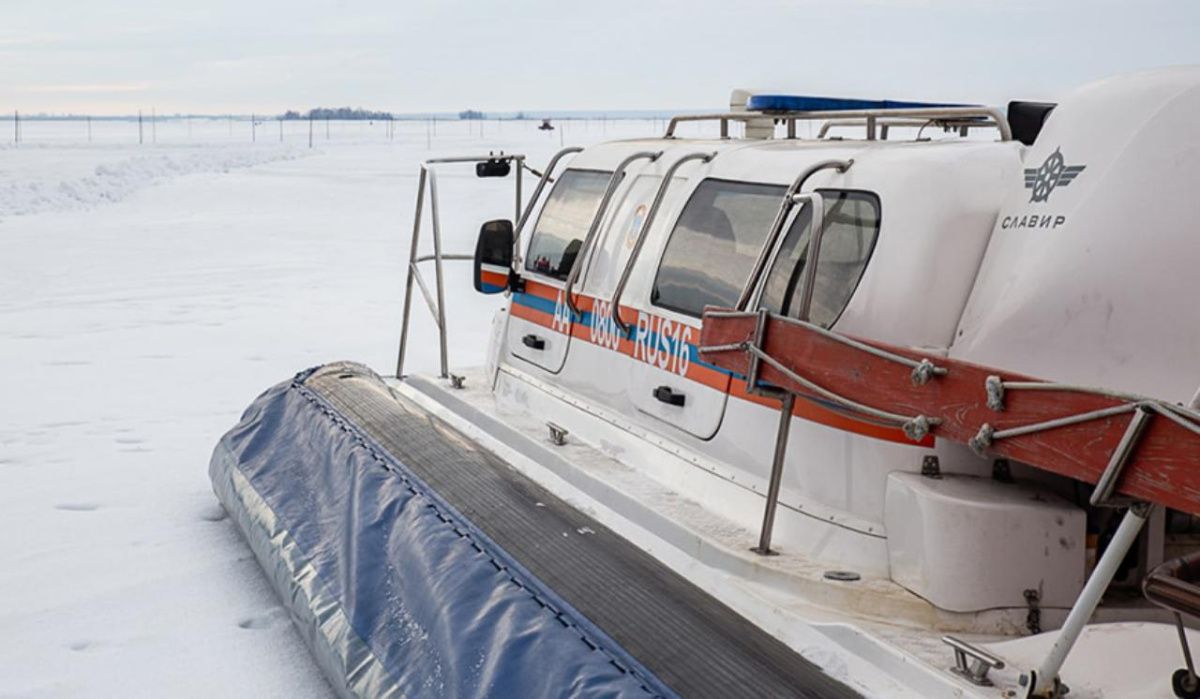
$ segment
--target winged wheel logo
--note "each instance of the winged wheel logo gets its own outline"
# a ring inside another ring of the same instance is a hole
[[[1031,203],[1045,202],[1056,188],[1067,186],[1085,169],[1085,165],[1067,165],[1059,147],[1037,168],[1029,168],[1024,170],[1025,180],[1025,187],[1032,190]]]

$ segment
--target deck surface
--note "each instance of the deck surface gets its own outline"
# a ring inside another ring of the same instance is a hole
[[[394,394],[375,376],[352,370],[341,372],[316,372],[306,383],[390,452],[525,567],[620,644],[667,685],[684,697],[777,697],[850,698],[858,695],[708,594],[587,515],[575,509],[409,401]]]

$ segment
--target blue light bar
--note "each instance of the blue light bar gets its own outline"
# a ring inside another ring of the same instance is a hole
[[[797,112],[896,109],[975,107],[980,105],[917,102],[886,100],[870,100],[847,98],[793,95],[753,95],[746,101],[746,108],[750,111],[779,114]]]

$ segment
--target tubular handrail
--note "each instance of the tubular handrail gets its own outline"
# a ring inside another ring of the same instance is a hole
[[[963,129],[996,128],[993,122],[974,119],[911,119],[901,118],[889,119],[881,118],[875,123],[879,128],[882,140],[887,140],[888,128],[916,128],[923,129],[930,126],[939,126],[949,129]],[[826,139],[830,130],[835,128],[864,127],[868,124],[865,119],[828,120],[820,126],[816,139]],[[917,138],[921,137],[918,131]]]
[[[685,163],[697,160],[707,163],[717,156],[717,151],[710,152],[696,152],[685,155],[674,162],[665,173],[653,200],[644,218],[635,243],[626,262],[612,296],[610,312],[612,320],[621,331],[627,335],[630,331],[630,326],[624,322],[620,315],[619,304],[635,263],[638,258],[648,233],[655,219],[676,172]]]
[[[433,316],[439,332],[440,374],[442,378],[448,377],[448,344],[445,314],[445,301],[443,261],[474,260],[474,254],[443,254],[441,244],[440,221],[437,193],[437,173],[434,165],[477,163],[493,161],[506,161],[515,163],[515,213],[520,217],[522,210],[522,178],[525,156],[518,154],[505,154],[501,152],[480,156],[459,156],[427,159],[420,164],[418,187],[402,316],[402,328],[397,360],[396,377],[403,377],[403,367],[407,346],[414,284],[415,282]],[[429,192],[430,221],[432,230],[433,253],[429,255],[418,255],[426,188]],[[420,272],[419,263],[433,261],[435,269],[436,294],[432,294]]]
[[[1147,575],[1142,584],[1143,594],[1148,600],[1156,605],[1174,612],[1200,618],[1200,552],[1195,552],[1185,556],[1162,563]]]
[[[521,265],[520,246],[521,234],[528,220],[546,185],[550,180],[560,160],[567,155],[584,151],[582,147],[573,146],[561,149],[551,159],[543,172],[523,212],[518,211],[518,218],[514,227],[512,266],[514,270],[519,270]]]
[[[796,318],[802,321],[809,321],[812,298],[815,290],[815,282],[821,244],[825,230],[824,219],[824,201],[821,194],[813,193],[793,195],[793,202],[798,203],[804,202],[813,208],[809,242],[804,265],[801,296],[797,307]],[[772,267],[782,245],[784,237],[780,235],[767,270]],[[766,282],[764,277],[762,284]]]
[[[1003,113],[997,107],[976,107],[955,107],[900,109],[829,110],[773,113],[755,112],[733,112],[674,116],[669,123],[663,138],[675,138],[675,131],[679,123],[709,121],[719,121],[723,138],[727,135],[729,122],[745,122],[766,117],[778,119],[788,124],[789,133],[794,133],[794,123],[799,120],[825,120],[866,119],[868,140],[874,140],[875,120],[882,118],[900,118],[946,120],[989,119],[1000,133],[1001,141],[1012,141],[1011,127]]]
[[[630,155],[620,162],[613,172],[591,223],[574,261],[565,283],[564,292],[564,298],[569,309],[575,315],[579,315],[580,311],[575,304],[572,294],[574,285],[578,280],[582,267],[605,215],[608,206],[629,165],[638,160],[647,159],[654,163],[664,152],[660,151],[640,151]]]
[[[780,235],[790,213],[796,202],[794,198],[809,178],[820,170],[835,169],[841,174],[853,165],[854,159],[847,160],[827,160],[816,163],[805,169],[790,185],[781,201],[779,209],[752,269],[747,282],[734,308],[740,310],[746,310],[769,260],[774,254],[777,239]]]

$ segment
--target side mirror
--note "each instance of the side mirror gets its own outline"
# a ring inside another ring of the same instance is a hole
[[[514,227],[512,221],[503,219],[487,221],[482,225],[475,250],[473,266],[473,280],[475,289],[480,293],[493,294],[502,292],[508,288],[513,254],[514,236]]]
[[[505,159],[500,159],[492,158],[487,160],[476,163],[476,175],[480,178],[488,178],[495,177],[502,178],[507,176],[511,170],[511,164],[509,160]]]

